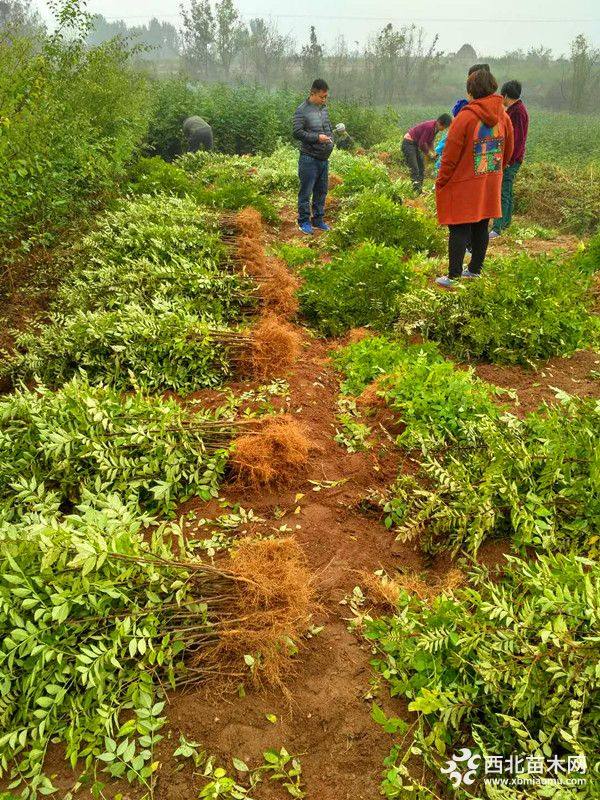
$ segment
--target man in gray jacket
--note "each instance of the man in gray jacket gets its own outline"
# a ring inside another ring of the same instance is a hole
[[[298,198],[298,224],[301,231],[306,234],[313,234],[313,226],[322,230],[330,230],[324,219],[325,204],[328,188],[328,160],[334,146],[331,126],[326,105],[329,88],[325,80],[317,79],[312,84],[310,95],[295,111],[293,122],[293,135],[300,143],[299,171],[300,187]],[[312,200],[312,225],[311,222],[311,198]]]

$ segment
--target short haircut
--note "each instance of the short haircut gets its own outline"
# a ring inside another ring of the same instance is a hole
[[[470,67],[468,71],[468,76],[469,76],[478,71],[483,70],[490,72],[490,68],[489,64],[483,63],[479,64],[476,64]]]
[[[522,91],[522,86],[520,82],[516,80],[512,80],[505,82],[502,86],[500,93],[504,96],[514,100],[520,99]]]
[[[441,114],[437,119],[437,122],[445,127],[447,127],[451,125],[452,119],[451,115],[447,113],[443,113],[445,114]]]
[[[324,79],[318,78],[313,81],[311,88],[311,92],[319,92],[328,91],[329,87],[327,83]]]
[[[482,69],[469,76],[467,82],[467,92],[475,99],[480,99],[493,94],[497,91],[498,85],[494,76],[488,71]]]

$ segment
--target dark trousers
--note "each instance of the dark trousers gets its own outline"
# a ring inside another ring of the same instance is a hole
[[[189,134],[187,138],[187,151],[193,153],[202,150],[209,151],[213,149],[213,133],[211,127],[207,126],[206,128],[196,130]]]
[[[489,242],[488,218],[475,223],[449,225],[449,278],[459,278],[462,274],[463,267],[467,246],[470,240],[472,252],[469,270],[473,273],[477,274],[481,273]]]
[[[501,191],[502,211],[502,217],[494,221],[493,230],[500,233],[511,225],[514,206],[514,182],[521,164],[518,162],[506,167],[504,171]]]
[[[425,168],[423,155],[420,149],[416,143],[410,140],[404,139],[402,145],[402,152],[406,163],[410,171],[411,177],[415,191],[420,194],[421,192],[425,174]]]
[[[315,158],[305,154],[300,154],[298,172],[300,183],[298,198],[298,224],[310,223],[311,217],[311,198],[312,200],[312,220],[316,223],[322,222],[324,218],[325,204],[328,188],[328,161]]]

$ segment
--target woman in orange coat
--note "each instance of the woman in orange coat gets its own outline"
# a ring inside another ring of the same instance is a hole
[[[460,277],[472,278],[480,276],[489,243],[488,221],[498,217],[501,211],[501,190],[503,171],[512,156],[514,140],[512,124],[504,108],[502,96],[495,94],[498,85],[490,71],[480,70],[469,76],[467,83],[469,103],[453,121],[449,131],[436,184],[438,223],[449,226],[449,277],[437,278],[437,284],[451,288]],[[468,269],[463,270],[464,257],[470,240],[473,254]]]

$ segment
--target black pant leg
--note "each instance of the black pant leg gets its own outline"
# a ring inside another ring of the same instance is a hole
[[[472,249],[472,253],[471,262],[468,269],[475,274],[480,274],[485,260],[489,242],[489,219],[484,219],[477,223],[473,223],[470,227],[471,231]]]
[[[471,230],[471,224],[458,224],[454,225],[449,225],[449,277],[452,279],[460,278],[462,274],[465,255],[468,241]]]
[[[424,167],[419,165],[419,157],[420,155],[418,146],[410,140],[404,139],[402,145],[402,150],[405,161],[410,171],[412,183],[415,190],[419,193],[421,192],[423,179],[422,170]],[[422,156],[421,158],[421,164],[422,166]]]

